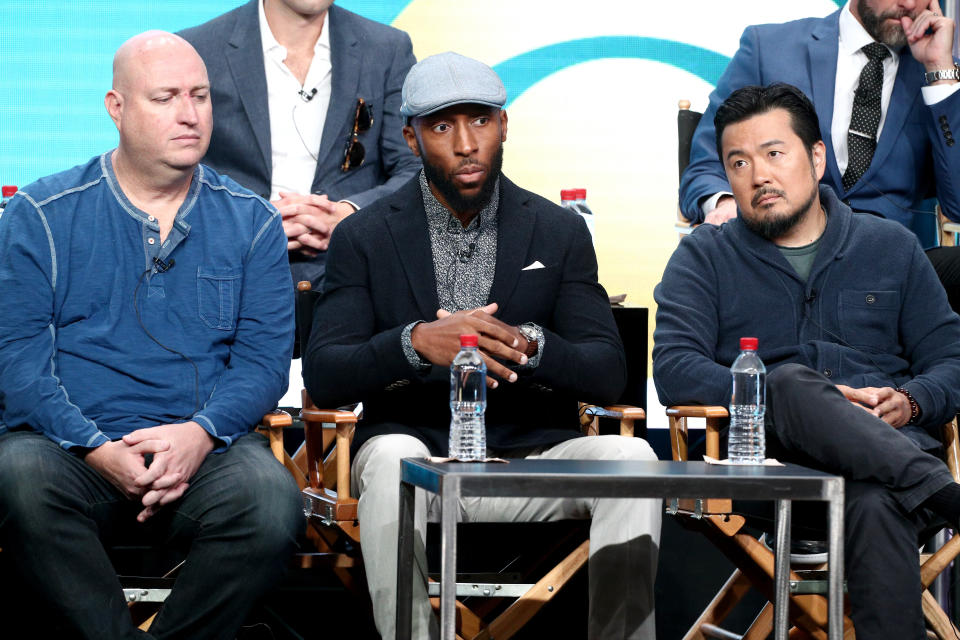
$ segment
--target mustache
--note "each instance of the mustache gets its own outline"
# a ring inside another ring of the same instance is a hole
[[[460,170],[469,167],[477,167],[481,169],[487,168],[483,164],[476,159],[472,158],[465,158],[453,169],[452,173],[455,173]]]
[[[909,16],[913,18],[909,11],[902,10],[896,10],[885,12],[879,15],[877,20],[882,21],[888,19],[894,19],[899,20],[903,17]]]
[[[750,204],[754,207],[758,206],[760,200],[764,197],[771,194],[779,196],[786,199],[786,192],[770,187],[763,187],[754,194]]]

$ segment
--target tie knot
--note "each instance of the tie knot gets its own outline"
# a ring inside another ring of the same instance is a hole
[[[872,61],[881,61],[890,56],[889,48],[882,44],[877,42],[873,42],[861,48],[861,51]]]

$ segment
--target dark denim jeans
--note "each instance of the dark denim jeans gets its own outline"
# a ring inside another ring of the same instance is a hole
[[[89,465],[41,435],[27,430],[0,434],[0,544],[19,582],[72,628],[73,636],[93,639],[146,638],[232,639],[254,602],[281,578],[304,522],[297,488],[289,472],[272,457],[265,437],[254,433],[241,437],[225,453],[209,455],[192,479],[186,494],[143,524],[135,523],[140,503],[128,500]],[[186,552],[186,560],[173,589],[147,636],[133,627],[115,571],[103,546],[118,541],[166,545]]]

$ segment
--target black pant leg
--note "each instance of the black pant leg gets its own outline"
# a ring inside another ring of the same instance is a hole
[[[935,492],[953,481],[949,471],[942,460],[923,451],[905,435],[846,399],[829,379],[807,367],[791,364],[777,368],[767,376],[766,426],[769,456],[781,458],[842,476],[849,481],[865,481],[877,483],[887,488],[906,511],[912,511]]]
[[[946,292],[950,306],[956,312],[960,313],[960,247],[935,247],[926,251],[926,255],[931,262]]]
[[[31,633],[36,637],[52,637],[61,621],[69,628],[68,637],[94,640],[148,638],[133,626],[116,573],[99,538],[110,520],[125,518],[134,521],[139,506],[126,499],[92,468],[42,435],[24,430],[0,435],[0,544],[14,581],[45,614],[32,621],[36,626]]]
[[[169,518],[167,544],[189,550],[174,588],[151,628],[151,633],[161,640],[225,640],[232,639],[255,602],[283,576],[290,556],[296,548],[296,538],[305,525],[299,492],[291,475],[271,454],[266,438],[255,433],[238,438],[226,452],[209,455],[191,480],[190,486],[182,499],[164,508],[158,516]]]
[[[918,562],[918,536],[926,520],[925,513],[905,512],[887,489],[875,483],[847,481],[845,485],[845,572],[852,617],[858,638],[877,640],[918,640],[926,637],[920,596],[921,590]]]

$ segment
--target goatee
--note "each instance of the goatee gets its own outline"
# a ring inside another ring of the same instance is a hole
[[[485,167],[487,174],[479,192],[472,196],[465,196],[457,188],[453,178],[453,171],[449,174],[444,174],[441,168],[426,161],[425,156],[421,151],[421,157],[424,158],[423,167],[426,177],[430,184],[438,190],[450,208],[457,213],[478,212],[490,201],[493,191],[502,168],[503,154],[503,145],[501,144],[493,158],[490,167]],[[454,171],[461,169],[467,166],[482,166],[478,161],[466,159],[458,165]]]

